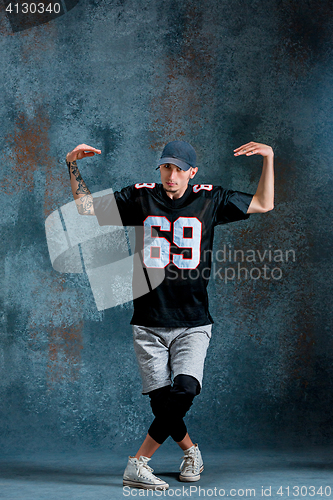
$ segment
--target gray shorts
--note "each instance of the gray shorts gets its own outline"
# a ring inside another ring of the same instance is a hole
[[[142,394],[146,394],[151,391],[172,384],[171,376],[175,377],[180,374],[190,375],[194,377],[199,381],[201,391],[205,358],[211,335],[212,325],[208,325],[196,327],[167,328],[163,327],[148,327],[133,325],[133,336],[134,348],[136,355],[142,380]]]

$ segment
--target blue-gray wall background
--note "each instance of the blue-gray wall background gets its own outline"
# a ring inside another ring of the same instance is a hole
[[[221,277],[226,267],[236,267],[236,263],[216,262],[218,273],[209,284],[210,308],[216,323],[205,366],[204,387],[186,418],[194,441],[217,444],[222,447],[307,445],[331,443],[333,434],[332,305],[332,171],[333,25],[331,0],[276,0],[254,1],[226,0],[82,0],[72,10],[44,25],[13,33],[2,5],[0,28],[1,58],[1,262],[0,443],[2,451],[46,449],[113,448],[124,444],[134,454],[133,438],[139,442],[145,435],[152,417],[148,398],[141,395],[141,384],[132,345],[130,321],[132,305],[128,304],[98,313],[86,275],[57,273],[50,264],[44,228],[46,216],[72,199],[64,157],[76,144],[85,143],[101,149],[103,155],[79,162],[81,173],[92,192],[111,187],[116,190],[135,182],[159,182],[154,167],[165,142],[181,138],[192,143],[198,152],[197,183],[212,183],[254,194],[261,173],[262,157],[234,158],[233,149],[251,140],[270,144],[275,150],[276,186],[275,211],[216,229],[215,248],[295,251],[295,260],[242,263],[248,269],[279,266],[281,279],[238,279],[225,283]]]

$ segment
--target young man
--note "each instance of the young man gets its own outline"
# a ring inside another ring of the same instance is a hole
[[[192,442],[183,419],[192,404],[194,397],[201,392],[204,363],[210,339],[213,320],[209,313],[207,291],[211,262],[214,226],[248,218],[251,213],[263,213],[273,209],[274,195],[273,149],[267,145],[251,142],[234,150],[234,156],[257,154],[263,156],[263,169],[255,195],[245,193],[207,184],[191,186],[188,182],[194,178],[197,172],[195,151],[191,145],[183,141],[173,141],[165,146],[159,164],[161,184],[141,183],[126,187],[119,192],[93,199],[78,170],[76,160],[102,152],[83,143],[67,154],[66,160],[70,176],[72,191],[80,214],[96,215],[100,225],[117,224],[116,219],[120,215],[123,226],[134,226],[143,228],[142,237],[137,238],[136,249],[141,255],[140,265],[144,270],[150,292],[134,299],[134,314],[132,319],[134,347],[143,383],[143,394],[149,394],[152,410],[155,417],[140,448],[134,457],[130,456],[123,477],[123,484],[133,487],[152,489],[168,489],[168,484],[155,476],[148,463],[153,454],[170,435],[184,452],[179,479],[183,481],[197,481],[204,467],[199,447]],[[163,280],[155,289],[149,283],[152,271],[162,271],[166,272]]]

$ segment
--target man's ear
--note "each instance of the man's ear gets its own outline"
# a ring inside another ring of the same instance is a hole
[[[196,174],[198,170],[198,167],[193,168],[192,166],[190,176],[191,180]]]

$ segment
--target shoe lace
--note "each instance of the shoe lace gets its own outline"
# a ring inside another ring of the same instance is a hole
[[[191,452],[186,453],[182,458],[183,458],[180,468],[183,472],[191,472],[195,469],[196,463],[198,458],[196,453],[191,451]]]
[[[148,466],[147,462],[152,459],[147,457],[140,457],[139,461],[138,462],[138,476],[143,477],[145,477],[151,479],[154,477],[152,473],[153,471],[154,473],[154,469],[149,466]]]

